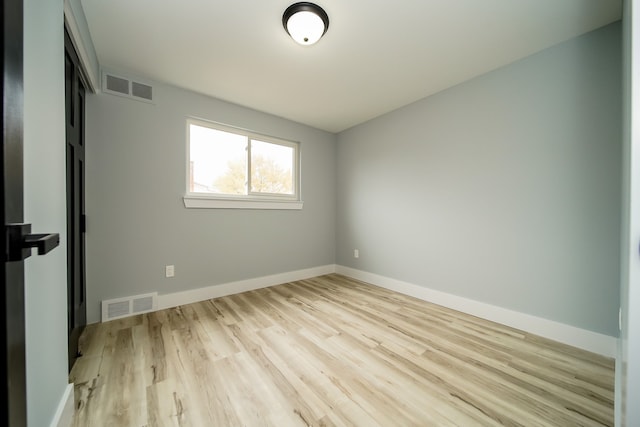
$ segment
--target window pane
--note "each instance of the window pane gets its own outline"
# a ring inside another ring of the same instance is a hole
[[[190,192],[243,195],[247,195],[247,137],[201,126],[190,124]]]
[[[251,140],[251,192],[258,193],[280,194],[289,195],[294,194],[294,159],[295,151],[293,147],[276,144],[255,140]]]

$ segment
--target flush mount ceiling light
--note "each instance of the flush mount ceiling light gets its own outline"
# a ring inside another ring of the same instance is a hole
[[[325,11],[319,6],[313,3],[307,2],[298,2],[288,7],[285,11],[282,19],[283,25],[288,34],[298,43],[302,45],[311,45],[316,43],[327,31],[329,24],[329,18]]]

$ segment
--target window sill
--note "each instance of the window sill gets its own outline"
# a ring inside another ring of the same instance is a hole
[[[222,209],[251,209],[274,210],[301,210],[303,207],[303,201],[277,200],[250,200],[246,199],[240,200],[225,199],[184,196],[183,199],[186,208]]]

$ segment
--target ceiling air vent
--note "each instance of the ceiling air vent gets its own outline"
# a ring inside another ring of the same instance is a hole
[[[151,103],[153,102],[153,87],[150,85],[132,80],[121,76],[117,76],[110,73],[103,73],[103,92]]]
[[[157,293],[147,294],[123,298],[107,300],[102,300],[102,317],[101,321],[104,322],[120,318],[132,316],[138,314],[154,311],[157,309]]]

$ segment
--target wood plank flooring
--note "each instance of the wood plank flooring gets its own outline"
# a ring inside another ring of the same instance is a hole
[[[69,377],[75,384],[76,403],[74,426],[393,426],[613,426],[614,368],[613,360],[340,276],[329,275],[90,326],[81,337],[81,354]]]

